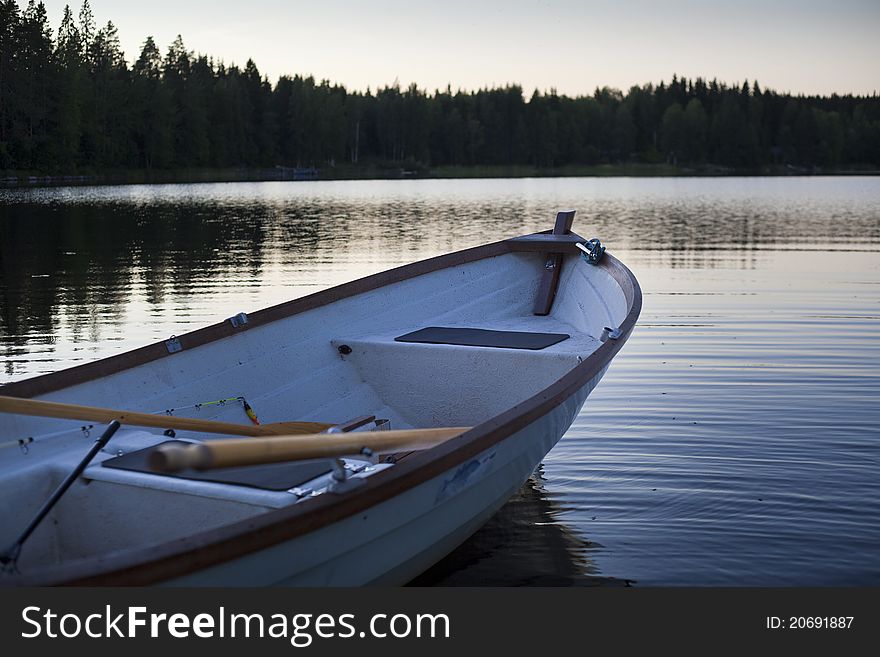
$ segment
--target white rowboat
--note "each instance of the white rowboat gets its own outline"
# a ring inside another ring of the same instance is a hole
[[[559,213],[554,231],[491,243],[400,267],[106,359],[1,387],[9,412],[0,412],[0,548],[15,542],[59,484],[74,471],[107,421],[119,415],[122,425],[60,497],[14,554],[8,552],[0,585],[352,585],[405,583],[445,556],[481,526],[518,490],[570,425],[634,327],[641,308],[641,291],[631,271],[597,245],[569,232],[574,212]],[[200,425],[197,419],[239,425],[227,445],[283,440],[263,434],[312,432],[330,426],[345,437],[313,435],[299,439],[340,444],[338,455],[258,465],[170,473],[150,470],[160,450],[202,450],[223,426]],[[264,431],[252,424],[244,410],[259,417]]]

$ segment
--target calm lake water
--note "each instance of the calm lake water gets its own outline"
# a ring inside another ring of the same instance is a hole
[[[645,294],[641,322],[572,427],[520,493],[472,539],[417,581],[422,584],[847,585],[880,585],[880,177],[837,178],[549,179],[249,183],[0,190],[0,384],[113,354],[406,262],[552,226],[556,209],[576,209],[575,230],[586,237],[597,236],[636,273]]]

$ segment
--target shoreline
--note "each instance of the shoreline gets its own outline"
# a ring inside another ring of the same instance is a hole
[[[687,167],[664,164],[633,163],[628,164],[573,165],[553,168],[516,165],[419,167],[339,166],[320,169],[277,167],[273,169],[260,168],[140,170],[109,171],[89,174],[46,174],[29,171],[0,171],[0,188],[26,188],[68,186],[151,184],[171,184],[290,181],[448,179],[584,177],[780,177],[803,176],[880,176],[880,170],[871,168],[833,169],[811,168],[776,165],[757,168],[737,169],[712,165],[703,165]]]

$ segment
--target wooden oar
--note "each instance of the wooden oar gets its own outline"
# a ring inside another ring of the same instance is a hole
[[[162,472],[174,472],[189,468],[201,470],[277,462],[357,455],[368,449],[374,453],[427,449],[466,431],[471,427],[445,427],[439,428],[344,433],[286,436],[275,436],[256,441],[238,439],[214,440],[188,445],[166,445],[157,447],[150,455],[149,463],[152,469]]]
[[[298,434],[312,434],[327,430],[336,425],[316,422],[281,422],[262,425],[248,425],[120,410],[85,406],[47,401],[0,396],[0,412],[34,416],[57,418],[105,423],[115,420],[124,425],[128,425],[253,437]]]

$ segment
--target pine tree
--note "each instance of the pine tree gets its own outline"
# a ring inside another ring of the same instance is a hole
[[[695,97],[690,100],[684,112],[683,121],[684,140],[685,146],[682,156],[686,162],[697,163],[704,161],[707,147],[707,131],[708,123],[706,113],[700,100]]]
[[[21,110],[20,100],[14,93],[16,86],[14,80],[16,73],[16,65],[15,58],[19,50],[20,17],[19,10],[16,0],[0,0],[0,169],[12,168],[16,164],[11,152],[10,138],[13,127],[18,121],[18,114]]]
[[[661,144],[668,163],[678,164],[679,159],[685,161],[687,157],[684,110],[679,103],[675,102],[666,109],[663,117],[661,127]]]
[[[152,36],[146,38],[139,57],[133,66],[132,89],[132,138],[137,150],[136,165],[149,169],[170,167],[173,156],[171,126],[172,116],[170,96],[166,87],[162,82],[162,58]]]
[[[92,48],[96,34],[96,25],[92,11],[88,0],[83,0],[79,14],[79,25],[80,53],[81,57],[84,62],[90,62],[90,57]]]

